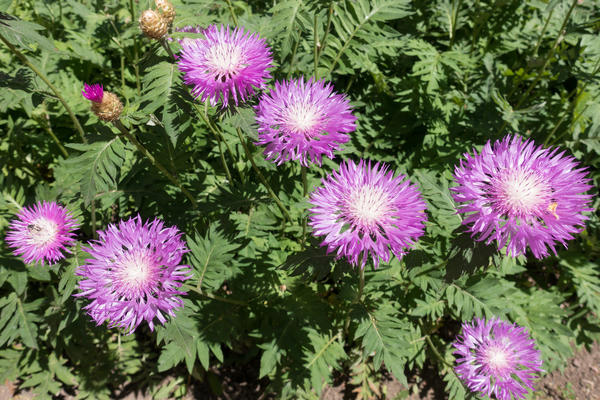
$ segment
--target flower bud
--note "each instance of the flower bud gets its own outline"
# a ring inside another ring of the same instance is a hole
[[[175,9],[171,2],[167,0],[155,0],[156,7],[161,11],[161,14],[163,18],[167,23],[169,25],[172,23],[176,14]]]
[[[139,24],[142,31],[147,37],[154,39],[160,39],[166,35],[168,31],[168,23],[166,19],[162,17],[159,13],[153,10],[148,9],[144,11],[141,15],[139,19]]]
[[[123,108],[122,104],[116,95],[110,92],[104,91],[102,84],[94,84],[92,85],[84,84],[84,90],[81,92],[84,97],[92,102],[91,109],[98,118],[104,121],[111,122],[119,119]]]

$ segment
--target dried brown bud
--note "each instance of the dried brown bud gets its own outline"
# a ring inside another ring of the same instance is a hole
[[[110,92],[104,91],[103,97],[101,102],[92,102],[91,110],[92,110],[98,118],[104,121],[111,122],[116,120],[120,118],[121,113],[123,109],[123,106],[118,97],[114,94]]]
[[[167,34],[168,30],[168,24],[166,20],[157,12],[149,9],[144,11],[141,15],[139,19],[139,24],[142,31],[147,37],[154,39],[160,39]]]
[[[171,2],[167,0],[155,0],[156,7],[161,11],[162,16],[169,25],[172,24],[176,14],[175,9]]]

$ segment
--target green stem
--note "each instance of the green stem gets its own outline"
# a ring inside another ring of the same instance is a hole
[[[242,301],[223,297],[209,293],[203,291],[195,287],[191,286],[186,286],[185,288],[186,290],[190,290],[202,296],[215,300],[231,304],[243,306],[247,306],[249,304],[246,302]]]
[[[287,75],[288,79],[291,76],[293,65],[294,67],[297,50],[298,49],[301,38],[299,32],[299,36],[298,39],[295,44],[292,53],[291,58]]]
[[[164,38],[160,39],[161,44],[168,54],[173,60],[176,60],[176,58],[173,53],[167,40],[166,37],[162,37]]]
[[[314,25],[313,29],[314,37],[314,47],[313,51],[314,61],[314,74],[315,80],[318,80],[318,65],[319,53],[318,49],[320,48],[320,45],[318,37],[318,15],[316,11],[315,10],[314,17]]]
[[[359,289],[356,297],[354,301],[354,303],[360,303],[362,297],[365,284],[365,276],[364,267],[360,267],[359,278]]]
[[[4,42],[13,53],[28,67],[35,73],[39,76],[42,81],[49,87],[62,104],[68,113],[72,121],[80,136],[83,143],[87,143],[83,129],[81,125],[75,115],[62,96],[59,91],[48,79],[43,72],[42,72],[29,61],[28,58],[17,49],[0,34],[0,41]]]
[[[236,26],[238,26],[238,22],[236,14],[232,4],[230,0],[226,0],[227,4],[231,14],[233,21]]]
[[[303,166],[301,166],[301,171],[303,186],[303,198],[304,196],[305,200],[308,193],[307,170],[307,167]],[[306,240],[307,222],[307,217],[304,217],[303,220],[302,239],[301,244],[304,249],[305,242]]]
[[[453,365],[450,364],[439,352],[436,347],[433,343],[430,337],[430,334],[429,334],[425,336],[425,340],[426,340],[430,348],[436,357],[445,365],[452,371],[453,371]]]
[[[333,10],[333,2],[331,2],[329,8],[327,20],[326,27],[323,37],[321,41],[321,45],[319,48],[318,54],[318,58],[320,57],[326,45],[326,42],[330,28],[332,20]]]
[[[49,118],[47,114],[45,116],[48,121],[46,123],[43,121],[38,121],[39,123],[42,127],[51,137],[55,143],[59,148],[59,149],[66,159],[69,155],[68,152],[56,135],[54,133],[50,125]]]
[[[456,27],[458,16],[458,15],[462,0],[456,0],[452,3],[454,3],[452,19],[452,23],[450,35],[450,43],[449,45],[450,49],[453,45],[455,40],[456,31]]]
[[[192,103],[200,116],[218,142],[219,151],[222,164],[230,183],[234,182],[233,181],[231,174],[221,149],[221,142],[224,142],[227,150],[232,158],[232,160],[235,160],[233,153],[221,132],[213,125],[208,116],[207,112],[208,100],[205,104],[205,108],[203,112],[198,105],[194,103]],[[239,174],[243,184],[245,184],[245,179],[241,171],[237,170]]]
[[[195,199],[191,193],[184,187],[182,185],[177,178],[170,173],[129,131],[124,127],[120,120],[117,120],[112,122],[119,130],[125,138],[126,138],[159,170],[175,185],[179,188],[182,192],[191,202],[194,209],[198,208],[197,207],[197,203]]]
[[[550,12],[546,20],[535,47],[533,53],[534,56],[537,55],[538,50],[540,46],[547,28],[552,17],[554,11],[554,7]]]
[[[567,24],[570,18],[570,16],[574,8],[577,4],[579,0],[574,0],[570,7],[567,14],[564,19],[562,25],[554,42],[550,50],[546,56],[543,64],[541,68],[539,69],[535,79],[534,80],[520,98],[516,105],[513,109],[518,110],[527,98],[533,89],[542,78],[543,73],[548,65],[562,37]],[[509,122],[505,120],[503,124],[497,133],[496,136],[500,135],[508,123]]]
[[[91,208],[91,221],[92,235],[93,239],[97,239],[96,224],[96,198],[92,199]]]
[[[237,133],[246,155],[252,166],[252,167],[271,197],[275,202],[282,212],[284,216],[288,221],[292,221],[291,217],[287,210],[273,190],[264,176],[256,164],[254,159],[248,147],[240,129],[237,127]]]
[[[136,88],[139,97],[141,94],[141,82],[139,72],[139,65],[138,67],[139,60],[139,56],[138,43],[135,34],[133,38],[134,42],[134,58],[133,62],[134,70],[136,78]],[[136,17],[133,0],[129,0],[129,5],[131,17],[131,21],[136,21]]]

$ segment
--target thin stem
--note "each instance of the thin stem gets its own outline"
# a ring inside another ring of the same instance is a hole
[[[303,196],[305,199],[308,193],[307,171],[307,167],[303,166],[301,166],[301,171],[303,186]],[[302,247],[304,247],[306,239],[307,223],[307,217],[304,217],[303,220],[302,239],[301,243]]]
[[[138,43],[135,34],[133,38],[134,42],[134,58],[133,62],[134,66],[134,70],[136,78],[136,88],[139,97],[141,94],[141,82],[139,72],[139,65],[138,67],[139,60],[139,56]],[[131,17],[131,21],[136,21],[136,17],[133,0],[129,0],[129,5]]]
[[[35,73],[39,76],[41,80],[45,82],[62,104],[68,113],[72,121],[80,136],[83,143],[87,143],[83,129],[81,125],[75,115],[62,96],[59,91],[48,79],[42,71],[41,71],[28,60],[28,58],[17,49],[6,39],[0,33],[0,41],[4,42],[13,53],[28,67]]]
[[[165,49],[169,55],[173,60],[176,60],[176,58],[173,53],[167,40],[166,37],[162,37],[164,38],[160,39],[161,44]]]
[[[453,372],[453,365],[452,365],[446,360],[445,360],[439,352],[436,347],[433,343],[430,337],[430,334],[429,334],[425,336],[425,340],[426,340],[430,348],[436,357]]]
[[[273,190],[264,176],[260,170],[257,166],[253,157],[248,147],[240,129],[237,127],[237,133],[246,155],[252,166],[252,167],[273,200],[274,200],[286,219],[291,222],[293,220],[287,210]]]
[[[59,148],[59,149],[66,159],[69,155],[68,152],[59,139],[55,134],[52,129],[50,125],[49,115],[45,114],[46,122],[42,121],[38,121],[39,123],[42,127],[51,137],[55,143]]]
[[[314,37],[314,47],[313,51],[314,59],[314,74],[315,80],[318,80],[318,63],[319,53],[318,49],[320,48],[320,45],[318,37],[318,15],[316,11],[315,10],[314,17],[314,25],[313,29]]]
[[[191,193],[184,187],[182,185],[177,178],[170,173],[129,131],[124,127],[120,120],[117,120],[112,122],[120,131],[125,138],[126,138],[159,170],[174,184],[179,188],[182,192],[191,202],[194,209],[198,208],[197,207],[197,203],[195,199]]]
[[[233,160],[236,160],[230,148],[222,134],[212,123],[207,113],[208,102],[206,102],[204,111],[202,111],[198,105],[194,103],[192,103],[195,108],[202,119],[218,142],[219,151],[222,164],[230,183],[234,182],[233,181],[232,176],[229,169],[223,154],[221,146],[221,142],[224,142],[226,147],[230,154]],[[243,184],[245,184],[245,179],[241,171],[237,170],[239,174]]]
[[[562,25],[554,42],[550,50],[546,56],[543,64],[541,68],[539,69],[535,79],[534,80],[523,94],[513,109],[518,110],[527,98],[533,89],[542,78],[543,73],[548,65],[560,41],[563,37],[564,31],[569,20],[572,12],[579,0],[574,0],[570,7],[567,14],[564,19]],[[509,122],[505,120],[503,124],[497,133],[496,136],[500,135],[508,123]]]
[[[323,37],[321,41],[321,46],[319,47],[318,56],[319,58],[326,45],[326,41],[328,36],[332,20],[333,10],[333,2],[331,2],[329,8],[327,20],[326,27]]]
[[[462,0],[456,0],[453,2],[454,6],[453,8],[452,23],[450,35],[450,42],[449,47],[451,48],[453,45],[455,40],[456,30],[458,15]]]
[[[226,0],[227,4],[231,14],[233,21],[236,26],[238,26],[238,22],[236,14],[232,4],[230,0]]]
[[[365,276],[364,267],[360,267],[359,278],[359,289],[356,297],[354,301],[354,303],[360,303],[362,297],[365,284]]]
[[[289,78],[292,72],[293,65],[295,64],[295,60],[298,47],[301,39],[300,34],[299,35],[298,39],[296,42],[293,49],[292,53],[289,67],[287,75],[288,79]]]
[[[96,202],[95,198],[93,198],[91,204],[91,221],[92,235],[93,239],[97,239],[96,224]]]
[[[552,17],[554,11],[554,7],[550,12],[546,20],[535,47],[533,53],[534,56],[537,55],[538,50],[540,46],[547,28]]]
[[[197,288],[193,286],[186,286],[185,289],[190,290],[202,296],[215,300],[231,304],[243,306],[247,306],[249,304],[246,302],[242,301],[223,297],[202,291],[202,290]]]

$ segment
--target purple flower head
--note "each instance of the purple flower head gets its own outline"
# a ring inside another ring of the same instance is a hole
[[[71,253],[67,246],[73,245],[75,241],[73,231],[77,228],[78,224],[67,209],[57,203],[42,201],[30,207],[24,207],[10,224],[6,239],[10,247],[14,248],[13,254],[23,257],[25,263],[39,262],[52,264],[65,257],[62,250]]]
[[[178,59],[178,67],[184,74],[184,82],[189,85],[193,85],[192,93],[196,98],[200,97],[202,102],[210,98],[210,104],[214,106],[221,100],[223,108],[227,106],[231,97],[236,105],[254,93],[255,88],[263,89],[266,85],[265,80],[271,77],[268,68],[272,66],[272,59],[270,50],[263,39],[259,38],[258,34],[247,32],[242,28],[229,29],[230,27],[211,25],[202,31],[206,39],[185,40],[181,42],[182,49]]]
[[[89,85],[86,83],[84,83],[84,90],[81,92],[84,97],[89,100],[96,103],[101,103],[103,98],[104,92],[102,84],[95,84]]]
[[[272,159],[279,164],[291,160],[299,160],[303,166],[308,166],[309,160],[313,163],[320,165],[323,153],[333,160],[335,151],[340,150],[340,144],[348,142],[349,136],[345,134],[355,130],[355,117],[352,113],[349,103],[345,96],[335,93],[331,84],[323,80],[315,81],[312,78],[306,82],[303,77],[299,79],[274,83],[275,87],[270,93],[262,95],[258,105],[256,119],[259,125],[259,140],[255,145],[267,145],[264,153],[267,159]]]
[[[93,241],[87,250],[92,258],[86,260],[86,264],[79,267],[77,274],[83,277],[79,282],[80,293],[74,296],[90,299],[91,303],[84,308],[98,326],[108,319],[109,327],[122,327],[132,333],[144,319],[153,331],[155,316],[162,325],[166,320],[164,313],[174,316],[174,309],[183,306],[183,302],[179,296],[186,293],[179,290],[183,282],[189,278],[189,266],[180,264],[182,257],[188,250],[177,227],[165,227],[162,221],[157,219],[143,223],[139,215],[116,225],[110,224],[106,230],[98,232],[99,240]]]
[[[486,240],[487,245],[496,239],[499,250],[506,246],[506,253],[515,256],[523,254],[528,245],[536,258],[548,256],[548,247],[556,254],[555,245],[559,242],[566,246],[566,241],[574,238],[572,234],[580,232],[587,217],[582,212],[592,211],[589,203],[592,196],[584,193],[591,188],[584,168],[579,168],[576,160],[557,149],[544,148],[529,140],[523,141],[521,136],[509,136],[492,144],[488,141],[479,154],[465,154],[465,159],[455,169],[454,177],[459,186],[452,188],[454,200],[459,203],[458,212],[466,214],[462,225],[468,225],[472,236],[479,234],[478,240]]]
[[[328,253],[336,250],[338,258],[345,257],[352,265],[364,267],[368,257],[372,257],[376,269],[380,260],[386,262],[390,261],[390,251],[400,259],[415,243],[419,237],[423,235],[426,205],[422,198],[418,189],[403,175],[395,176],[385,165],[375,164],[362,160],[357,164],[349,160],[340,165],[339,172],[335,171],[322,180],[322,186],[312,192],[309,202],[315,206],[310,209],[309,225],[314,229],[313,234],[317,236],[325,235],[322,246],[327,245]]]
[[[488,321],[476,318],[472,323],[462,323],[462,333],[453,345],[456,349],[453,353],[457,355],[455,371],[471,391],[483,393],[489,397],[493,394],[498,400],[524,399],[529,389],[533,389],[532,383],[537,373],[542,371],[541,366],[540,352],[534,348],[535,341],[529,338],[529,333],[525,328],[495,318]]]

